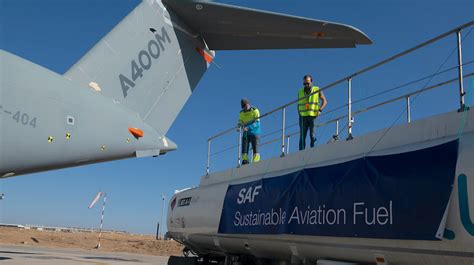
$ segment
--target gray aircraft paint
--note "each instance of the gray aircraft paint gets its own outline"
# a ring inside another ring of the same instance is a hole
[[[196,47],[206,48],[200,39],[191,39],[179,30],[175,30],[171,22],[177,19],[156,2],[143,1],[81,59],[65,73],[65,77],[84,86],[88,86],[91,81],[96,82],[101,88],[101,93],[122,103],[129,108],[137,112],[144,121],[156,129],[159,133],[164,135],[191,94],[197,83],[208,67],[206,61],[195,51]],[[171,19],[165,20],[165,16]]]
[[[173,238],[183,242],[189,247],[204,253],[217,252],[239,254],[249,254],[264,258],[277,258],[289,260],[296,251],[300,260],[328,259],[375,263],[375,253],[383,254],[389,264],[407,265],[416,264],[448,265],[453,264],[472,264],[474,260],[474,234],[472,234],[474,207],[474,166],[472,162],[474,155],[474,112],[471,108],[467,113],[451,112],[417,121],[404,125],[395,126],[385,134],[385,129],[354,138],[353,140],[336,142],[290,154],[282,158],[278,157],[262,161],[258,163],[202,176],[200,186],[177,192],[170,200],[179,202],[181,198],[191,198],[188,207],[168,207],[168,230]],[[318,167],[340,163],[362,157],[375,145],[370,154],[375,156],[406,152],[433,146],[460,138],[454,190],[451,195],[445,227],[455,236],[440,241],[398,240],[292,235],[219,234],[218,229],[224,200],[228,186],[286,174],[305,168]],[[467,176],[463,185],[458,185],[460,176]],[[463,128],[462,135],[459,128]],[[382,141],[377,141],[383,136]]]
[[[178,148],[173,142],[165,137],[167,132],[209,65],[197,49],[211,56],[215,54],[211,49],[312,48],[341,47],[353,47],[357,44],[371,44],[370,40],[359,30],[346,25],[267,12],[203,1],[168,1],[144,0],[62,76],[8,52],[0,49],[0,178],[47,170],[133,157],[156,156]],[[139,128],[145,133],[142,138],[134,138],[128,128]],[[249,23],[246,19],[250,14],[258,23]],[[206,38],[210,40],[211,46],[207,47]],[[225,26],[224,20],[233,24]],[[275,28],[280,29],[277,35]]]
[[[2,126],[0,174],[4,175],[10,172],[18,174],[59,167],[73,166],[92,162],[132,157],[138,150],[156,150],[155,155],[167,150],[176,148],[169,140],[166,148],[159,134],[152,128],[142,121],[138,115],[121,104],[88,89],[80,87],[59,75],[6,52],[0,51],[0,55],[3,65],[9,65],[2,69],[2,98],[20,99],[16,101],[1,100],[3,112],[1,116]],[[145,136],[137,141],[128,131],[128,127],[137,127],[143,130]],[[32,119],[36,119],[34,126],[27,122],[23,122],[25,115]],[[25,73],[29,78],[19,79],[15,78],[17,72]],[[18,112],[22,114],[19,122],[13,116]],[[43,103],[41,107],[37,106],[39,102]],[[52,142],[48,141],[48,137],[52,137]]]

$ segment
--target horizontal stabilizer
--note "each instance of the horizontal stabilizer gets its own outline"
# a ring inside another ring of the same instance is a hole
[[[163,0],[163,2],[187,24],[203,37],[210,49],[215,50],[234,50],[267,49],[312,48],[343,48],[354,47],[359,44],[371,44],[372,42],[363,32],[351,26],[335,23],[287,15],[217,3],[192,0],[185,1]]]

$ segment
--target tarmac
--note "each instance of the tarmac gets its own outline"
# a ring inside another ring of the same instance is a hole
[[[94,264],[98,265],[111,264],[118,265],[143,264],[167,265],[168,257],[151,256],[111,252],[104,252],[96,250],[82,250],[72,249],[50,248],[43,248],[30,246],[16,245],[6,245],[0,244],[0,264],[21,264],[50,265],[83,264]]]

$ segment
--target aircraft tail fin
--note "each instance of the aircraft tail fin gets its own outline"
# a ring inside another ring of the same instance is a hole
[[[171,22],[171,18],[164,5],[157,1],[144,0],[63,75],[67,78],[91,88],[137,112],[143,120],[152,126],[164,136],[208,67],[209,58],[203,58],[203,54],[212,57],[212,53],[206,50],[205,45],[198,36],[190,36],[185,25],[179,25],[175,22]]]
[[[138,113],[143,120],[164,135],[168,130],[211,62],[214,56],[213,50],[246,49],[312,48],[354,47],[357,44],[368,44],[372,42],[363,33],[354,28],[345,25],[267,12],[203,1],[185,0],[181,1],[171,0],[144,0],[85,55],[64,74],[65,77],[97,91],[125,105]]]

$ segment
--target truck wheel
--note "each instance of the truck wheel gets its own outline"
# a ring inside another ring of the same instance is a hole
[[[170,265],[198,265],[198,262],[197,257],[182,257],[170,256],[170,257],[167,264]]]

